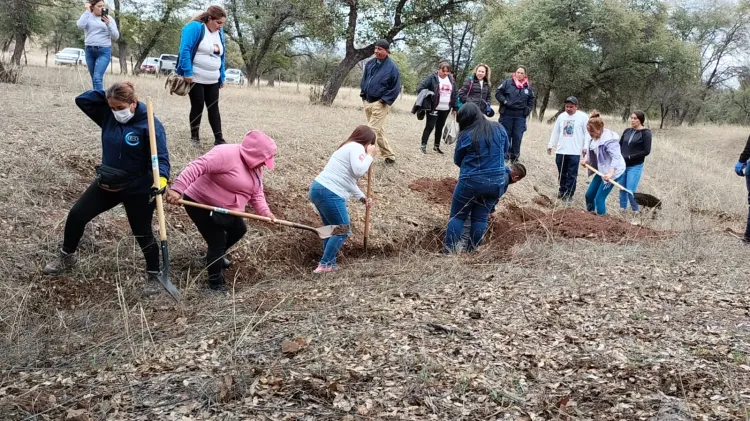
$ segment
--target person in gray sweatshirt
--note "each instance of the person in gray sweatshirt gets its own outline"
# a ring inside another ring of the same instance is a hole
[[[110,64],[112,51],[111,46],[113,41],[118,39],[120,35],[115,20],[109,15],[108,10],[103,0],[89,0],[85,7],[85,11],[77,22],[77,27],[85,31],[85,55],[87,66],[92,80],[93,90],[103,90],[103,78],[107,68]]]

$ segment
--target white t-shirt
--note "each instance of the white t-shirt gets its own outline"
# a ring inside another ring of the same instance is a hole
[[[220,79],[221,57],[223,51],[219,31],[211,32],[205,27],[205,34],[201,42],[198,47],[193,63],[193,72],[194,82],[204,84],[213,84],[218,83]]]
[[[450,80],[447,76],[443,78],[439,78],[439,103],[435,110],[442,111],[449,110],[450,106],[451,92],[454,89]]]
[[[315,179],[318,183],[322,185],[332,192],[346,200],[353,193],[358,200],[365,196],[357,185],[357,180],[365,174],[366,174],[373,160],[371,156],[366,153],[365,149],[361,144],[354,142],[349,142],[334,152],[323,170]]]
[[[565,112],[561,113],[557,119],[547,148],[557,148],[557,154],[568,155],[580,155],[583,151],[588,149],[588,145],[591,139],[586,128],[588,121],[588,116],[583,111],[576,111],[572,116]]]

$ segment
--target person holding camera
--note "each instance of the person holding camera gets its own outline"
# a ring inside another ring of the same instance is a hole
[[[85,57],[87,66],[92,80],[93,90],[98,91],[103,90],[103,78],[107,68],[110,64],[112,51],[111,46],[113,41],[118,39],[120,35],[114,18],[110,17],[107,9],[103,0],[89,0],[85,7],[85,11],[81,17],[77,20],[77,27],[85,31]]]
[[[96,167],[97,177],[76,202],[69,212],[65,223],[63,244],[57,259],[45,266],[44,273],[48,275],[57,275],[76,266],[77,258],[75,254],[86,225],[97,216],[113,208],[119,204],[123,204],[129,224],[146,260],[146,283],[143,296],[151,296],[159,293],[161,286],[158,280],[159,268],[159,247],[153,236],[152,222],[155,205],[153,197],[161,192],[153,189],[153,177],[146,104],[138,101],[132,82],[114,83],[106,92],[95,90],[88,91],[75,98],[76,105],[101,128],[102,154],[102,164]],[[158,119],[154,119],[161,190],[167,185],[170,169],[165,130]]]

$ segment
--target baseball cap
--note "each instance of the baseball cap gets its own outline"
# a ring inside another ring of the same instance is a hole
[[[569,96],[565,101],[565,103],[571,103],[575,105],[578,105],[578,101],[576,97],[574,96]]]

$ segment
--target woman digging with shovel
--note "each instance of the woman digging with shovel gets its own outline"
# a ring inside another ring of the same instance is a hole
[[[586,207],[588,212],[594,212],[598,215],[606,215],[606,199],[615,184],[619,186],[623,182],[626,169],[626,164],[621,152],[618,135],[610,130],[604,128],[604,121],[598,112],[594,111],[589,117],[587,129],[591,137],[588,153],[580,165],[589,169],[589,174],[596,172],[585,195]]]
[[[375,152],[376,134],[372,129],[365,125],[359,125],[348,139],[340,145],[331,157],[321,173],[314,180],[309,192],[310,198],[317,209],[324,225],[346,225],[347,231],[323,240],[324,253],[314,273],[324,273],[331,272],[337,269],[337,254],[346,239],[351,233],[349,226],[350,222],[345,200],[352,194],[361,202],[369,208],[372,204],[372,200],[363,193],[357,185],[357,180],[367,173],[372,163]]]
[[[181,200],[219,207],[233,211],[244,211],[248,201],[258,214],[270,218],[270,223],[275,223],[275,218],[269,208],[264,195],[262,179],[264,167],[273,169],[277,147],[274,141],[262,132],[255,130],[247,133],[244,138],[242,144],[225,144],[216,146],[209,152],[190,163],[182,172],[173,184],[167,194],[167,202],[174,205],[179,205]],[[243,218],[224,213],[186,205],[186,211],[207,243],[206,263],[208,268],[208,286],[213,290],[226,292],[226,284],[222,271],[232,263],[224,258],[226,252],[244,236],[247,230]]]
[[[152,196],[153,178],[146,105],[138,101],[131,81],[113,84],[107,91],[90,90],[75,98],[76,105],[102,129],[102,165],[96,167],[97,177],[73,206],[68,214],[65,226],[63,245],[57,260],[46,265],[44,273],[54,275],[64,272],[76,264],[76,250],[87,223],[100,214],[122,203],[132,231],[138,242],[146,260],[147,279],[143,294],[149,296],[158,294],[161,287],[159,280],[159,247],[154,238],[151,225],[155,206]],[[158,169],[161,189],[166,186],[170,170],[165,131],[161,123],[155,119],[155,132],[158,155]]]

